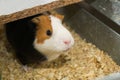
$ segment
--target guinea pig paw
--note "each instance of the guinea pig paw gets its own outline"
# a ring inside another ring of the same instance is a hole
[[[22,69],[26,72],[28,72],[31,68],[26,65],[25,65],[21,67],[23,68]]]

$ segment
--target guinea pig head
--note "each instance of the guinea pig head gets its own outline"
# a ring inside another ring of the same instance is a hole
[[[52,60],[56,58],[61,54],[60,52],[68,50],[74,43],[74,40],[72,36],[68,30],[64,27],[62,23],[62,18],[63,20],[64,16],[57,14],[53,15],[44,15],[37,17],[31,20],[36,24],[37,28],[35,38],[33,45],[35,46],[33,47],[47,57],[48,60]]]

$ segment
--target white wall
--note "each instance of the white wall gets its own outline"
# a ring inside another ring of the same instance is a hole
[[[54,1],[59,1],[57,0],[0,0],[0,17],[2,15],[6,15],[20,11],[24,10],[25,9],[31,8],[37,6],[42,5],[53,2]]]

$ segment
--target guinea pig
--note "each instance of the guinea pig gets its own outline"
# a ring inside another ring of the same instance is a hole
[[[6,35],[9,42],[15,50],[16,55],[20,62],[24,65],[33,63],[38,62],[47,61],[51,61],[59,57],[62,53],[62,52],[67,50],[72,47],[73,43],[74,45],[74,40],[70,32],[66,29],[62,23],[64,16],[56,13],[56,14],[45,15],[41,15],[33,17],[31,17],[23,19],[8,23],[4,26],[6,26]]]
[[[120,80],[120,73],[112,73],[108,75],[101,78],[97,78],[96,80]]]

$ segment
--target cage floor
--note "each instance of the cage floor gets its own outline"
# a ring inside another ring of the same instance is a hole
[[[90,43],[88,43],[84,40],[80,38],[78,34],[74,32],[75,31],[69,28],[75,40],[75,44],[69,51],[65,52],[64,51],[64,55],[61,55],[58,59],[48,63],[39,64],[35,65],[30,65],[30,67],[27,67],[20,65],[12,53],[14,53],[14,51],[7,42],[4,32],[4,29],[1,28],[0,31],[0,68],[2,72],[2,80],[93,80],[97,77],[103,76],[108,74],[111,73],[120,71],[120,66],[116,65],[116,63],[104,52],[100,50],[94,45]]]

